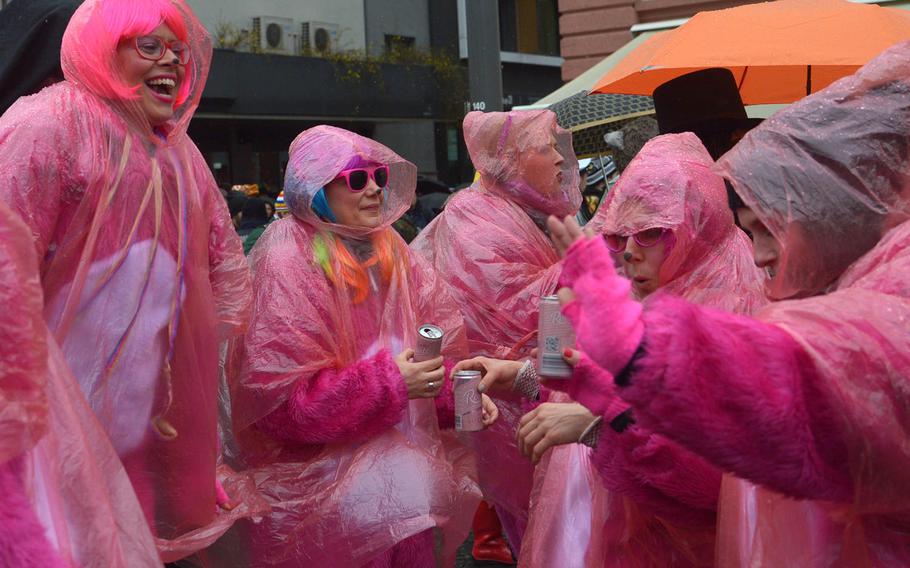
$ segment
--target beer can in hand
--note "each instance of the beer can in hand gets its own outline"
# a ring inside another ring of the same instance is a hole
[[[556,295],[542,297],[539,308],[538,345],[538,357],[537,362],[538,372],[541,376],[553,379],[569,379],[572,374],[572,367],[564,360],[563,351],[567,348],[575,348],[575,335],[570,323],[562,314],[560,304]]]
[[[481,379],[481,371],[468,370],[456,372],[453,377],[455,404],[455,430],[460,431],[479,431],[483,429],[483,419],[481,394],[477,389]]]
[[[415,347],[414,362],[420,362],[434,359],[440,355],[441,351],[442,342],[444,334],[441,328],[435,325],[429,324],[424,324],[418,327],[417,339],[417,343]]]

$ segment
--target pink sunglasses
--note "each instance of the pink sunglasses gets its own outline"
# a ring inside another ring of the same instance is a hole
[[[640,231],[632,235],[634,241],[639,247],[648,248],[655,246],[669,234],[672,232],[669,229],[657,227]],[[604,237],[607,247],[611,252],[616,253],[623,252],[626,248],[629,235],[604,234]]]
[[[389,167],[385,165],[369,167],[355,168],[341,171],[335,179],[345,179],[348,187],[352,192],[358,192],[364,190],[368,183],[369,179],[373,179],[379,188],[383,189],[387,186],[389,179]]]

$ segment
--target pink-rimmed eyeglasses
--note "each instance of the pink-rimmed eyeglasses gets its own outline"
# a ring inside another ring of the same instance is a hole
[[[631,237],[638,246],[645,248],[649,248],[655,246],[668,235],[672,233],[669,229],[659,227],[655,227],[634,233]],[[623,252],[626,248],[629,235],[605,234],[604,239],[609,250],[614,253]]]
[[[335,179],[344,179],[350,191],[357,192],[364,190],[368,183],[369,179],[373,179],[379,188],[383,189],[387,186],[389,179],[389,167],[385,165],[355,168],[341,171]]]
[[[180,65],[186,65],[190,59],[190,50],[187,44],[178,40],[167,42],[156,36],[150,35],[135,37],[134,46],[138,54],[144,59],[157,62],[161,60],[169,50],[176,56]]]

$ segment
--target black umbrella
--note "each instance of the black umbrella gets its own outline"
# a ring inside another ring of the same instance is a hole
[[[604,135],[610,131],[619,130],[625,123],[638,117],[653,114],[654,106],[652,98],[648,96],[616,94],[600,94],[588,95],[585,90],[552,104],[548,108],[555,112],[559,125],[573,133],[573,146],[579,158],[609,153],[611,150],[604,141]]]

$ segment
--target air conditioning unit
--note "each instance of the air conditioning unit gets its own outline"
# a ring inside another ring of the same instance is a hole
[[[267,16],[253,17],[252,36],[252,47],[259,52],[265,53],[294,54],[295,50],[294,22],[292,19]]]
[[[332,52],[337,50],[337,43],[339,36],[339,25],[335,24],[320,22],[303,22],[301,29],[301,51],[310,51],[320,53]]]

